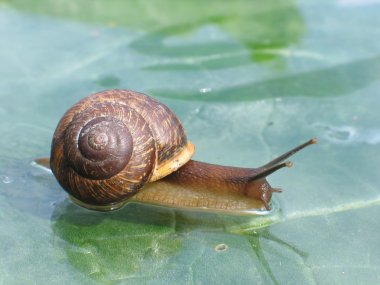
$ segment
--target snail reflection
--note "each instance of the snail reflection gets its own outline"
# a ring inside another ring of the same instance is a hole
[[[215,260],[215,258],[232,257],[240,251],[248,252],[247,263],[241,262],[242,268],[237,269],[236,274],[241,274],[250,267],[255,267],[260,276],[256,277],[263,280],[265,284],[278,284],[276,274],[278,270],[277,263],[267,257],[274,253],[281,260],[285,259],[290,263],[298,264],[300,260],[305,259],[306,254],[293,245],[271,233],[270,227],[250,229],[252,217],[242,216],[228,216],[211,213],[200,213],[139,204],[129,204],[121,210],[104,213],[86,210],[73,204],[68,199],[57,204],[52,215],[52,229],[56,238],[55,245],[63,249],[68,263],[87,276],[101,283],[110,284],[126,280],[133,283],[133,280],[141,281],[142,277],[152,281],[156,278],[161,281],[183,273],[183,269],[191,266],[188,261],[198,257],[199,251],[204,252],[203,257],[204,262]],[[228,250],[221,252],[215,250],[215,246],[221,243],[227,245]],[[239,236],[225,232],[237,232],[237,224],[245,235]],[[253,219],[270,218],[257,216]],[[147,276],[147,269],[153,274]],[[230,266],[226,264],[220,266]]]
[[[258,168],[245,168],[222,166],[191,160],[194,150],[193,144],[188,140],[184,129],[176,115],[165,105],[144,94],[128,90],[107,90],[84,98],[67,111],[59,123],[54,134],[50,159],[36,160],[42,164],[49,164],[55,177],[74,202],[86,208],[103,211],[116,209],[131,201],[161,205],[170,207],[235,214],[265,214],[271,210],[270,204],[273,193],[282,191],[278,188],[273,188],[266,179],[267,176],[284,167],[291,167],[291,162],[285,160],[298,151],[312,144],[316,143],[316,139],[312,139],[296,147]]]

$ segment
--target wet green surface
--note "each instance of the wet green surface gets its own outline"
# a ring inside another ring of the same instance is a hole
[[[169,1],[3,1],[0,6],[0,154],[0,284],[376,284],[380,283],[380,179],[378,175],[380,160],[379,96],[380,84],[380,3],[374,0],[300,1],[193,1],[184,3]],[[239,166],[258,166],[295,145],[316,135],[320,143],[294,157],[294,167],[277,173],[269,178],[271,185],[282,187],[285,191],[276,197],[277,211],[267,218],[253,219],[180,211],[132,204],[115,213],[95,213],[73,206],[50,173],[30,165],[33,158],[49,155],[51,138],[58,120],[71,105],[87,94],[109,88],[129,88],[147,93],[166,103],[181,119],[191,140],[197,147],[196,159],[215,163]]]

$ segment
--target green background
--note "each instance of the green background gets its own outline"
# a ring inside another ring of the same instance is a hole
[[[380,284],[380,180],[379,176],[380,154],[380,16],[380,2],[373,0],[299,1],[286,0],[254,1],[120,1],[0,0],[0,284]],[[197,213],[132,204],[114,213],[94,213],[73,205],[50,173],[31,165],[34,158],[49,155],[52,134],[62,114],[74,103],[88,94],[110,88],[126,88],[148,93],[166,104],[181,118],[190,139],[197,147],[196,159],[213,163],[249,167],[258,166],[290,148],[312,137],[318,137],[320,143],[293,157],[294,167],[280,171],[269,178],[270,184],[284,188],[284,193],[275,196],[275,211],[269,216],[259,218]]]

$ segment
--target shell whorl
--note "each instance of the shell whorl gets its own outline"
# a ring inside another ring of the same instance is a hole
[[[110,178],[120,172],[128,163],[131,157],[133,149],[133,138],[127,126],[121,119],[108,116],[100,116],[106,112],[103,109],[109,108],[108,103],[101,106],[94,105],[94,110],[87,110],[75,117],[69,125],[65,134],[64,153],[70,166],[79,174],[85,178],[98,180]],[[129,110],[123,109],[124,115],[128,115]],[[95,115],[95,119],[91,119],[90,115]]]
[[[75,198],[85,203],[95,205],[107,205],[127,199],[140,189],[148,181],[155,180],[172,172],[189,160],[193,152],[193,145],[187,141],[186,135],[177,117],[164,105],[141,93],[127,90],[108,90],[88,96],[80,101],[67,111],[57,126],[52,142],[51,169],[62,187]]]

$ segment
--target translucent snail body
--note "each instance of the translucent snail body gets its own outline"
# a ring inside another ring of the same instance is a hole
[[[282,192],[277,188],[272,188],[266,179],[268,175],[285,166],[291,167],[291,162],[282,162],[301,149],[317,141],[312,139],[258,168],[244,168],[221,166],[191,160],[195,148],[187,138],[185,131],[176,115],[163,104],[144,94],[128,90],[108,90],[88,96],[77,103],[67,111],[57,126],[53,139],[50,159],[38,159],[37,163],[49,165],[55,177],[75,203],[90,209],[105,211],[119,208],[130,201],[180,208],[231,213],[255,213],[270,210],[270,202],[273,192]]]

